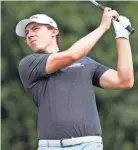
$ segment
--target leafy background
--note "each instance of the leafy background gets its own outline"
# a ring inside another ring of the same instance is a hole
[[[36,109],[31,98],[27,94],[23,87],[19,78],[18,67],[19,61],[25,56],[32,52],[27,46],[25,40],[16,36],[15,31],[15,27],[18,21],[29,16],[40,13],[44,13],[52,17],[57,22],[60,31],[61,45],[61,50],[66,50],[76,41],[96,28],[100,23],[102,12],[88,1],[2,1],[1,4],[1,72],[1,97],[2,101],[1,106],[1,117],[2,121],[1,140],[1,145],[3,150],[33,150],[37,149],[36,120]],[[133,26],[136,30],[135,34],[130,37],[132,49],[134,67],[135,81],[134,88],[127,90],[111,90],[95,89],[98,109],[101,121],[103,131],[104,149],[107,150],[114,150],[118,149],[123,150],[138,150],[138,78],[138,56],[137,52],[138,48],[137,44],[138,40],[138,21],[137,17],[138,13],[138,1],[102,1],[101,4],[115,9],[122,15],[128,16],[131,21]],[[115,38],[113,27],[99,40],[99,41],[89,54],[89,57],[91,57],[103,64],[116,69],[117,61],[117,54]]]

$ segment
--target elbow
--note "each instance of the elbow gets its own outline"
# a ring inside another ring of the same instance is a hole
[[[77,61],[84,57],[85,55],[86,57],[86,54],[82,52],[83,53],[75,53],[72,55],[72,59],[73,61]]]
[[[128,75],[123,76],[120,80],[120,82],[122,86],[123,89],[129,89],[133,88],[134,84],[134,74],[132,73],[125,73]]]
[[[78,55],[74,55],[76,54],[72,55],[72,60],[74,61],[78,61],[81,57]]]
[[[77,61],[81,59],[82,58],[88,54],[84,51],[86,50],[79,50],[75,51],[75,50],[70,48],[68,51],[70,56],[72,57],[70,58],[74,61]]]
[[[134,84],[134,80],[130,81],[130,83],[128,85],[129,90],[131,88],[133,88]]]
[[[133,83],[130,83],[126,85],[126,89],[130,89],[133,88]]]
[[[134,84],[134,80],[132,79],[130,79],[130,80],[124,83],[124,87],[125,89],[129,89],[133,88]]]

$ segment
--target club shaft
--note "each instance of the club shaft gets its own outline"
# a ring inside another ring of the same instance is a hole
[[[104,10],[105,7],[99,4],[97,6],[102,10]]]

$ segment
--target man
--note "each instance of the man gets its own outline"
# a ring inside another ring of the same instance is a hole
[[[16,34],[22,37],[25,37],[28,45],[34,53],[22,59],[19,66],[20,77],[25,88],[32,97],[34,102],[38,108],[38,142],[39,150],[54,149],[70,148],[71,149],[82,149],[101,150],[103,149],[102,140],[102,133],[98,114],[95,99],[94,86],[100,87],[106,89],[124,89],[131,88],[134,82],[132,57],[129,39],[129,32],[121,25],[125,26],[130,25],[129,20],[125,17],[120,16],[116,11],[109,8],[105,8],[102,18],[101,24],[93,31],[75,43],[68,49],[62,52],[59,51],[58,40],[59,31],[56,22],[51,18],[43,14],[34,15],[28,19],[25,19],[19,22],[16,27]],[[113,24],[115,29],[118,54],[118,59],[117,70],[111,69],[87,57],[86,56],[102,36],[111,26],[112,18],[114,18]],[[122,25],[116,21],[118,18]]]

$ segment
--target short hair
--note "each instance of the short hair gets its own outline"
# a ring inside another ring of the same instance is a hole
[[[58,32],[58,35],[56,36],[56,40],[58,47],[60,44],[60,36]],[[55,29],[54,28],[54,27],[48,24],[46,25],[49,30]]]

